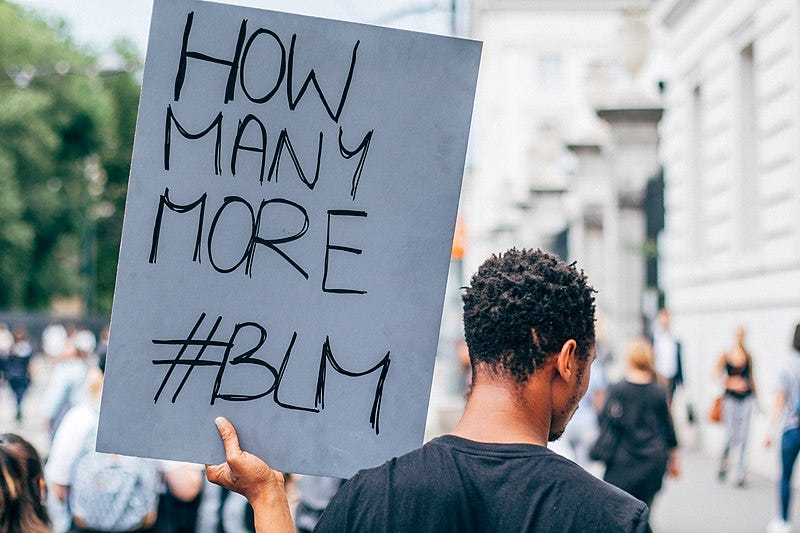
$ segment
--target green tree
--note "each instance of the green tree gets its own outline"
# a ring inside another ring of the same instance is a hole
[[[110,309],[125,192],[139,90],[134,71],[139,62],[129,44],[121,43],[117,46],[118,61],[125,67],[113,72],[97,72],[97,57],[71,40],[63,23],[52,22],[5,0],[0,1],[0,173],[0,308],[45,309],[55,297],[83,296],[90,312],[107,313]]]

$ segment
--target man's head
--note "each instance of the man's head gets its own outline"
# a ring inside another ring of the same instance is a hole
[[[472,278],[471,283],[463,296],[465,337],[469,350],[473,370],[488,371],[511,378],[520,383],[524,382],[570,339],[576,340],[576,351],[579,358],[588,360],[595,342],[593,289],[587,284],[587,278],[572,265],[568,265],[553,256],[541,251],[511,249],[504,253],[490,257]]]
[[[570,380],[570,394],[555,410],[551,438],[558,438],[586,389],[588,368],[593,355],[595,342],[593,289],[587,284],[587,278],[572,265],[568,265],[553,256],[541,251],[512,249],[502,254],[492,256],[480,267],[463,296],[465,337],[469,350],[474,380],[483,375],[523,385],[562,352],[572,361],[575,379]]]

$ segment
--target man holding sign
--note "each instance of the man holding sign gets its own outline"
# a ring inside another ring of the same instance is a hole
[[[591,475],[578,466],[547,449],[547,443],[561,436],[589,383],[590,366],[595,354],[593,290],[582,273],[544,252],[511,250],[484,262],[464,294],[464,327],[473,370],[472,389],[465,412],[453,433],[433,440],[423,447],[372,469],[361,471],[344,485],[321,518],[317,531],[631,531],[650,531],[646,505]],[[241,450],[235,429],[225,418],[215,420],[225,447],[227,463],[207,467],[207,479],[247,496],[255,511],[257,531],[293,531],[282,475],[255,456]]]

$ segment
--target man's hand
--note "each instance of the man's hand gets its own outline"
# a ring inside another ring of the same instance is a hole
[[[223,442],[227,462],[217,465],[206,465],[206,475],[209,481],[241,494],[247,498],[254,510],[257,533],[266,531],[265,525],[269,524],[269,531],[294,531],[285,491],[283,474],[272,469],[262,460],[256,456],[241,450],[235,428],[226,418],[218,417],[215,422]]]

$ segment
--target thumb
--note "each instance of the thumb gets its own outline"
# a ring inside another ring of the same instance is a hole
[[[237,456],[242,453],[239,443],[238,436],[234,427],[225,417],[218,417],[214,420],[222,440],[227,461]]]
[[[223,463],[219,465],[205,465],[206,473],[207,480],[211,482],[218,484],[225,479],[225,471],[227,465]]]

